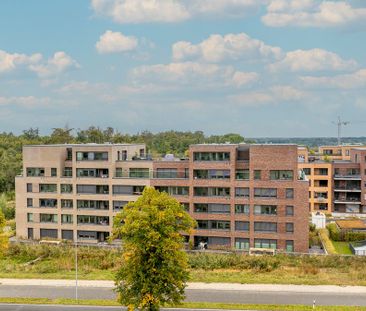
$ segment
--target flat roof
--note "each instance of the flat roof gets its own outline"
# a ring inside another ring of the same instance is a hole
[[[119,144],[105,143],[101,144],[95,143],[86,143],[84,144],[51,144],[31,145],[25,145],[22,147],[81,147],[85,146],[90,147],[88,146],[94,147],[92,146],[100,147],[98,146],[104,147],[123,146],[141,146],[141,145],[145,146],[145,144],[144,143],[128,144],[129,143],[123,144]]]
[[[337,226],[341,229],[366,229],[366,224],[361,220],[337,220],[336,222]]]

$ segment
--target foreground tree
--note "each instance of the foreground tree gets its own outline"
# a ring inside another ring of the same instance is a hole
[[[7,248],[8,244],[8,238],[5,233],[4,230],[6,222],[5,218],[1,210],[0,211],[0,257],[2,256],[4,252]]]
[[[169,303],[176,304],[184,300],[184,291],[188,277],[188,260],[183,248],[183,238],[180,233],[184,232],[189,233],[196,223],[184,210],[183,206],[175,199],[165,193],[161,193],[153,188],[146,188],[136,202],[130,202],[114,219],[113,238],[121,238],[123,245],[123,256],[121,266],[116,275],[116,289],[119,294],[119,303],[128,306],[130,311],[136,308],[143,310],[159,310],[159,306]]]

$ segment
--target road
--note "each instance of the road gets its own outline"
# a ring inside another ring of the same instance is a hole
[[[245,287],[245,285],[230,286],[219,288],[207,283],[207,286],[190,286],[186,291],[186,302],[211,302],[265,304],[294,304],[311,305],[315,299],[317,305],[336,305],[359,306],[366,306],[366,298],[365,289],[357,290],[350,290],[346,288],[340,288],[333,292],[329,289],[321,291],[322,287],[312,290],[312,287],[304,287],[288,286],[283,288],[274,286],[272,290],[270,285],[254,285]],[[12,285],[0,284],[0,297],[21,297],[52,298],[75,298],[75,288],[71,286],[37,285]],[[93,286],[89,284],[88,286],[79,287],[78,294],[80,299],[115,299],[115,294],[110,286]],[[234,289],[239,287],[239,291]]]

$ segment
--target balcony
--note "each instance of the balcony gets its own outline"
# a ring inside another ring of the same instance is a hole
[[[355,195],[337,195],[336,197],[335,195],[334,202],[336,204],[361,204],[361,196]]]
[[[358,174],[344,175],[335,174],[334,177],[335,180],[361,180],[361,175]]]

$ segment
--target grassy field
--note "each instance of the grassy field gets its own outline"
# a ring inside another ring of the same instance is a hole
[[[352,252],[350,248],[349,247],[349,242],[342,242],[332,241],[332,243],[335,249],[338,254],[352,255]]]
[[[215,282],[293,284],[318,285],[316,284],[358,285],[366,286],[366,258],[355,256],[288,256],[284,255],[268,256],[252,256],[232,254],[222,254],[203,253],[201,254],[188,254],[192,282]],[[12,245],[6,254],[0,260],[0,278],[37,278],[60,279],[73,279],[75,275],[74,268],[74,251],[71,247],[38,245],[31,246],[21,245]],[[110,250],[95,248],[80,248],[78,252],[79,279],[102,280],[112,280],[114,275],[118,268],[121,258],[119,251],[114,249]],[[30,264],[35,258],[41,258],[36,263]]]
[[[312,306],[296,305],[273,305],[243,304],[212,303],[202,302],[189,302],[176,306],[166,306],[169,307],[174,307],[196,309],[207,309],[230,310],[248,310],[283,311],[309,311],[314,310]],[[33,298],[0,298],[0,303],[21,304],[41,304],[48,305],[46,304],[67,305],[80,305],[103,306],[119,306],[118,302],[111,300],[87,300],[61,299]],[[366,311],[366,307],[348,306],[317,306],[315,310],[320,311]]]

